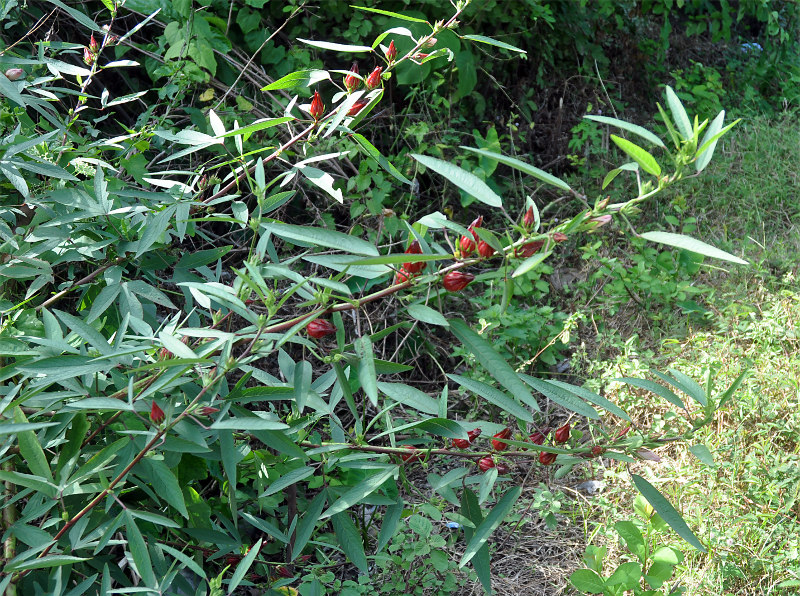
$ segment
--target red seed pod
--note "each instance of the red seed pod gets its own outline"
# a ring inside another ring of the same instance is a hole
[[[423,262],[409,262],[403,264],[403,267],[408,273],[415,274],[420,272],[426,268],[427,263]],[[422,250],[418,241],[414,240],[404,253],[409,254],[422,254]]]
[[[471,445],[471,441],[467,439],[453,439],[452,443],[454,447],[461,449],[466,449]]]
[[[369,101],[364,101],[358,100],[360,101],[356,101],[347,113],[347,116],[354,116],[358,114],[362,109],[368,105]]]
[[[525,213],[523,219],[523,225],[527,230],[533,227],[535,223],[535,219],[533,207],[529,207]]]
[[[6,70],[4,74],[11,81],[16,81],[20,79],[25,75],[25,71],[20,68],[11,68]]]
[[[336,332],[336,327],[328,321],[323,319],[315,319],[308,324],[306,328],[307,334],[312,337],[318,339]]]
[[[470,237],[466,236],[462,236],[460,240],[461,256],[466,257],[472,253],[475,248],[475,241]]]
[[[483,258],[488,258],[494,255],[496,251],[484,241],[480,241],[477,246],[478,254]]]
[[[451,271],[444,276],[443,281],[443,286],[447,291],[456,292],[463,289],[474,280],[474,275],[470,273],[466,273],[459,271]]]
[[[600,446],[596,445],[592,447],[591,452],[592,456],[597,457],[601,455],[605,452],[605,449]]]
[[[557,243],[560,243],[565,241],[568,239],[567,235],[561,232],[555,232],[552,236],[553,241]]]
[[[476,428],[468,432],[468,436],[470,441],[474,441],[476,438],[480,436],[482,432],[480,428]]]
[[[542,465],[550,465],[555,462],[557,456],[553,453],[545,452],[539,452],[539,460]]]
[[[568,423],[561,427],[556,430],[554,435],[554,439],[556,443],[564,443],[568,441],[570,436],[570,424]]]
[[[422,457],[421,454],[417,453],[419,450],[415,447],[408,445],[403,445],[402,448],[410,451],[410,453],[401,455],[401,458],[404,463],[412,463],[416,462],[421,461]]]
[[[536,431],[529,436],[529,440],[534,444],[538,445],[542,445],[545,441],[546,437],[542,432]]]
[[[502,474],[507,474],[511,472],[511,469],[509,465],[503,462],[497,462],[496,466],[498,473],[499,474],[504,475]]]
[[[173,357],[173,354],[165,347],[163,347],[159,350],[158,355],[158,360],[165,360]]]
[[[397,54],[397,50],[395,46],[394,41],[392,40],[386,52],[386,59],[390,64],[394,62],[396,58]]]
[[[275,569],[276,574],[282,577],[286,578],[290,578],[293,576],[292,575],[286,567],[282,565],[278,565]]]
[[[530,242],[523,245],[516,251],[517,255],[524,258],[527,258],[538,252],[544,245],[544,241],[540,240]]]
[[[484,472],[492,468],[496,465],[494,461],[491,457],[484,457],[478,461],[478,465],[480,469]]]
[[[353,62],[351,67],[350,72],[344,79],[344,84],[349,94],[350,93],[357,89],[360,85],[361,81],[358,77],[359,71],[357,62]]]
[[[84,63],[89,66],[90,66],[94,63],[95,59],[95,57],[87,47],[84,47],[83,58]]]
[[[512,435],[512,431],[510,428],[506,428],[501,431],[495,434],[492,443],[494,449],[498,451],[505,450],[507,447],[507,443],[496,439],[509,439]]]
[[[151,406],[150,417],[151,421],[155,424],[161,424],[165,419],[165,414],[163,410],[153,401]]]
[[[370,74],[365,81],[365,85],[368,90],[372,90],[376,88],[380,85],[381,81],[381,77],[382,67],[376,67]]]
[[[319,93],[315,90],[312,102],[311,103],[309,111],[310,114],[314,119],[316,121],[320,119],[324,113],[324,104]]]

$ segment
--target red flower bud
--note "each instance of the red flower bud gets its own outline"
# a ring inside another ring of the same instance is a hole
[[[280,576],[286,578],[290,578],[293,576],[292,575],[286,567],[282,565],[280,565],[275,568],[275,572]]]
[[[365,82],[365,85],[368,90],[372,90],[379,86],[381,82],[381,77],[382,67],[376,67],[372,72],[367,78]]]
[[[482,432],[480,428],[476,428],[468,432],[468,436],[470,441],[474,441],[476,438],[480,436]]]
[[[550,465],[555,462],[557,456],[553,453],[545,452],[539,452],[539,460],[542,465]]]
[[[394,282],[394,285],[407,282],[413,275],[406,269],[402,268],[396,274]]]
[[[615,438],[618,439],[624,437],[632,428],[631,424],[625,428],[620,431]]]
[[[92,53],[95,54],[99,51],[99,46],[92,33],[90,39],[90,43],[89,47]]]
[[[564,443],[568,441],[570,436],[570,424],[568,423],[563,426],[557,429],[554,435],[554,439],[556,443]]]
[[[601,455],[605,452],[605,449],[600,446],[596,445],[592,447],[591,452],[592,456],[597,457]]]
[[[563,242],[567,240],[567,235],[561,232],[555,232],[552,236],[553,241],[557,243],[559,243]]]
[[[546,439],[545,434],[539,431],[536,431],[529,436],[529,440],[534,444],[538,445],[542,445]]]
[[[361,81],[359,77],[354,75],[359,75],[359,71],[357,62],[353,62],[350,71],[351,74],[348,74],[344,79],[344,84],[348,92],[349,93],[357,89],[360,85]]]
[[[417,448],[410,445],[403,445],[402,448],[410,451],[411,453],[401,455],[401,458],[404,463],[412,463],[416,462],[421,461],[422,457],[418,452],[419,451]]]
[[[498,474],[506,474],[510,473],[511,469],[509,465],[503,462],[500,462],[496,464],[496,469],[497,467]]]
[[[308,324],[306,328],[307,334],[312,337],[318,339],[336,332],[336,327],[328,321],[323,319],[315,319]]]
[[[512,435],[512,431],[510,428],[506,428],[501,431],[495,434],[492,443],[494,449],[498,451],[505,450],[507,447],[507,443],[496,439],[509,439]]]
[[[468,229],[472,234],[476,242],[480,239],[477,234],[474,230],[477,228],[482,227],[483,220],[483,216],[481,215],[472,222],[468,228]]]
[[[470,237],[466,236],[462,236],[460,240],[461,256],[466,257],[472,253],[475,248],[475,241]]]
[[[165,419],[165,414],[163,410],[153,401],[151,406],[150,417],[151,421],[155,424],[161,424]]]
[[[468,439],[453,439],[452,443],[454,447],[461,449],[466,449],[471,445],[471,441]]]
[[[593,231],[605,225],[606,225],[612,221],[612,217],[609,213],[589,220],[590,227],[589,230]]]
[[[494,255],[496,251],[484,241],[480,241],[477,247],[479,255],[483,258],[488,258]]]
[[[347,116],[354,116],[358,114],[363,108],[367,106],[369,102],[360,100],[356,101],[347,113]]]
[[[403,264],[403,267],[408,273],[415,274],[420,272],[426,268],[427,264],[426,262],[409,262]],[[422,250],[418,241],[414,240],[404,253],[409,254],[422,254]]]
[[[524,258],[527,258],[538,252],[542,247],[544,245],[544,241],[540,240],[530,242],[523,245],[516,251],[517,255]]]
[[[214,413],[216,413],[220,411],[219,409],[214,407],[208,406],[204,406],[199,409],[198,413],[203,416],[208,416]]]
[[[84,63],[89,66],[93,64],[95,60],[95,56],[90,52],[89,48],[85,47],[84,46],[83,59]]]
[[[478,465],[480,469],[484,472],[492,468],[496,465],[494,461],[491,457],[484,457],[478,461]]]
[[[523,219],[523,226],[527,229],[532,228],[535,222],[535,219],[533,207],[529,207],[525,213]]]
[[[315,90],[312,102],[311,103],[309,111],[310,114],[316,122],[323,115],[324,111],[324,104],[317,90]]]
[[[386,52],[386,58],[389,63],[393,63],[395,60],[397,55],[397,51],[393,40],[392,40]]]
[[[455,292],[463,289],[474,280],[474,275],[470,273],[466,273],[458,271],[451,271],[444,276],[443,281],[443,287],[448,291]]]
[[[25,71],[20,68],[12,68],[5,71],[5,76],[11,81],[16,81],[20,79],[25,75]]]

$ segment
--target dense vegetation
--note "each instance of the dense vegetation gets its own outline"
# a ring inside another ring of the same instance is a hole
[[[741,594],[790,593],[800,584],[796,402],[800,364],[797,343],[796,110],[800,94],[800,4],[777,0],[486,1],[390,0],[363,3],[247,0],[33,0],[0,7],[0,127],[0,480],[3,484],[0,594],[431,594],[464,593]]]

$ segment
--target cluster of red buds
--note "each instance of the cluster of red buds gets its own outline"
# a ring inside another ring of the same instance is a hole
[[[475,229],[481,227],[483,222],[483,216],[479,216],[469,225],[468,230],[471,234],[470,236],[462,236],[460,240],[459,245],[462,257],[468,257],[475,249],[476,245],[479,241],[479,238]]]
[[[83,60],[86,65],[91,66],[96,62],[100,50],[99,45],[94,37],[93,33],[90,38],[90,43],[88,47],[84,47],[83,56]]]
[[[395,279],[395,284],[406,282],[414,276],[422,272],[428,264],[424,262],[406,262],[397,273]],[[405,254],[422,254],[422,250],[421,246],[417,240],[414,240],[405,251]]]

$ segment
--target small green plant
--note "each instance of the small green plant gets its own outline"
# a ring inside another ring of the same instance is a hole
[[[661,516],[656,512],[643,496],[639,495],[634,502],[634,511],[640,516],[634,520],[625,520],[617,522],[614,527],[627,551],[627,557],[633,560],[620,563],[612,569],[603,570],[607,566],[608,547],[589,545],[583,558],[588,568],[576,570],[570,577],[571,584],[582,593],[609,596],[619,596],[632,592],[636,596],[677,596],[684,593],[685,589],[676,585],[667,586],[675,567],[684,561],[682,552],[673,546],[659,546],[661,535],[669,527]]]

